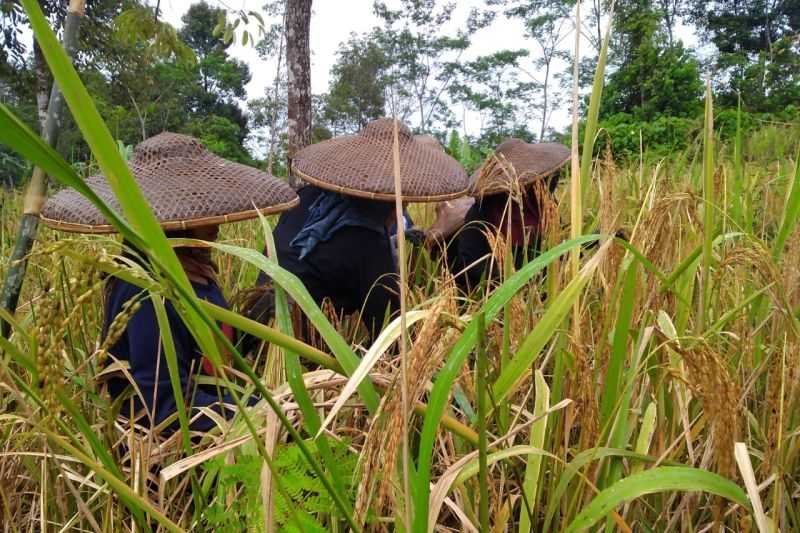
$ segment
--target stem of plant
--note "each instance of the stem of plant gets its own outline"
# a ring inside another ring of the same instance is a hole
[[[47,177],[41,168],[35,167],[25,196],[23,211],[14,248],[8,262],[9,266],[0,295],[0,306],[13,315],[17,307],[27,268],[27,256],[31,249],[38,230],[39,216],[47,191]],[[62,121],[64,99],[58,86],[55,81],[52,86],[43,132],[43,138],[51,147],[56,145]],[[70,59],[74,58],[77,46],[80,22],[84,14],[85,0],[71,0],[64,24],[63,46]],[[3,320],[0,323],[0,334],[7,338],[11,331],[11,324]]]
[[[480,488],[479,513],[480,531],[489,531],[489,500],[487,454],[486,403],[486,396],[487,392],[486,381],[487,366],[485,344],[485,313],[479,313],[476,318],[478,326],[476,377],[478,432],[479,442],[478,446],[479,466],[479,484]]]
[[[405,220],[403,214],[399,144],[398,120],[394,118],[393,123],[393,155],[396,219],[397,243],[398,249],[397,254],[399,266],[400,282],[400,318],[401,324],[400,347],[401,364],[402,440],[402,479],[405,504],[404,509],[406,529],[412,526],[412,503],[410,487],[408,438],[409,430],[408,366],[408,354],[406,314],[407,287],[408,279],[405,249]]]

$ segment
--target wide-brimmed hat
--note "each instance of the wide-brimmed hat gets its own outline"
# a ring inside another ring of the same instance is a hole
[[[149,138],[136,146],[129,167],[155,215],[165,230],[178,230],[237,221],[282,211],[298,205],[299,198],[286,182],[260,170],[224,159],[207,151],[200,141],[190,136],[166,132]],[[111,233],[116,230],[90,201],[73,189],[64,189],[46,202],[42,212],[42,221],[50,227],[64,231],[84,233]],[[98,196],[115,209],[119,211],[119,204],[105,176],[96,174],[85,181]]]
[[[519,139],[511,138],[498,145],[494,154],[487,158],[471,178],[472,185],[471,194],[478,196],[485,196],[509,191],[513,185],[523,187],[532,183],[538,179],[548,176],[561,169],[570,160],[570,149],[560,143],[527,143]]]
[[[393,119],[383,118],[368,123],[357,135],[341,136],[306,147],[297,153],[292,162],[292,169],[298,177],[322,188],[353,196],[381,200],[393,200],[395,196],[393,152]],[[469,178],[461,165],[454,159],[428,143],[415,138],[407,127],[400,122],[398,130],[402,198],[407,201],[422,202],[445,200],[465,195],[469,188]]]
[[[414,139],[420,143],[425,145],[433,149],[444,152],[444,148],[437,138],[431,135],[427,134],[417,134],[419,135],[414,135]]]

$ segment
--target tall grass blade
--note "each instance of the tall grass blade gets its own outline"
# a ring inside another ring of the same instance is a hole
[[[714,133],[713,102],[710,78],[706,85],[704,130],[703,139],[703,230],[702,278],[701,297],[699,304],[699,332],[705,331],[706,316],[710,307],[711,283],[712,248],[715,235],[715,220],[714,211],[715,207],[714,174]]]
[[[473,349],[477,340],[477,323],[473,320],[469,324],[449,353],[442,368],[439,372],[430,394],[428,408],[424,418],[419,445],[419,452],[413,490],[415,515],[414,520],[414,531],[424,530],[428,523],[428,500],[430,492],[431,464],[434,443],[452,387],[467,357]],[[522,268],[495,290],[478,312],[484,312],[487,322],[493,320],[508,300],[535,275],[560,256],[585,243],[598,240],[599,235],[589,235],[567,241],[545,252]]]
[[[636,443],[633,450],[638,454],[647,455],[649,451],[653,436],[656,430],[657,403],[651,401],[645,410]],[[631,468],[631,473],[636,474],[644,469],[644,462],[635,462]]]
[[[593,156],[593,150],[598,129],[600,105],[602,98],[608,52],[614,17],[614,4],[612,0],[609,12],[608,25],[602,43],[600,51],[598,56],[586,120],[582,150],[580,174],[581,178],[581,199],[585,201],[592,178],[591,171]]]
[[[619,405],[620,386],[622,382],[626,356],[628,352],[628,345],[629,329],[631,324],[636,294],[637,268],[637,262],[631,261],[626,271],[616,319],[614,326],[614,332],[611,351],[608,362],[603,392],[600,405],[600,421],[601,427],[609,427],[615,406]],[[620,413],[620,417],[626,417],[628,413]]]
[[[566,529],[567,533],[573,533],[586,530],[605,517],[620,504],[648,494],[670,491],[701,491],[723,497],[749,510],[750,506],[746,493],[735,483],[717,474],[702,469],[687,467],[671,467],[666,466],[655,468],[624,478],[601,492],[579,513]]]
[[[789,186],[778,232],[773,243],[772,253],[773,259],[777,262],[780,258],[783,252],[787,240],[794,230],[797,224],[798,216],[800,216],[800,152],[798,152],[795,162],[794,176]]]
[[[764,511],[756,480],[755,475],[746,444],[742,442],[736,442],[734,448],[734,455],[745,485],[748,496],[752,505],[754,517],[759,533],[772,533],[773,529],[770,527],[769,520]]]
[[[541,350],[557,331],[559,326],[566,316],[574,302],[579,296],[601,262],[612,241],[608,240],[578,274],[552,302],[533,329],[522,342],[508,365],[502,372],[495,382],[492,388],[494,401],[499,403],[515,390],[518,385],[530,372],[531,365],[539,355]]]
[[[531,515],[537,511],[538,487],[539,479],[541,472],[542,456],[538,455],[528,455],[523,484],[523,500],[520,506],[520,514],[518,532],[523,533],[529,533],[531,529]],[[549,409],[550,391],[541,370],[536,370],[534,378],[536,395],[533,414],[536,421],[532,426],[529,443],[532,448],[543,449],[545,444],[548,418],[545,414]]]
[[[485,338],[485,313],[480,313],[476,316],[477,326],[477,354],[475,375],[477,403],[478,430],[479,440],[478,451],[479,473],[479,519],[480,531],[489,531],[489,497],[487,451],[487,429],[486,425],[487,407],[487,399],[486,378],[487,368]]]

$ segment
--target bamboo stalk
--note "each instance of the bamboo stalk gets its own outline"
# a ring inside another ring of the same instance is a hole
[[[0,306],[13,315],[16,310],[26,272],[27,264],[26,258],[31,249],[38,230],[39,217],[47,192],[47,177],[40,167],[35,167],[25,195],[23,211],[14,248],[9,261],[9,268],[0,295]],[[45,122],[43,126],[43,138],[51,147],[56,145],[63,120],[63,98],[57,83],[53,82]],[[74,58],[77,47],[80,22],[85,10],[85,0],[70,0],[64,26],[63,45],[70,58]],[[10,335],[11,326],[9,322],[2,320],[0,324],[0,332],[4,338]]]

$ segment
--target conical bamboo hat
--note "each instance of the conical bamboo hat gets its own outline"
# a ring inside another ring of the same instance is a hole
[[[305,147],[297,153],[292,162],[292,169],[298,177],[322,188],[358,197],[382,200],[393,200],[395,196],[393,156],[393,119],[383,118],[370,122],[359,134],[342,136]],[[412,135],[408,127],[400,123],[398,129],[402,198],[407,201],[426,202],[450,199],[464,195],[469,187],[469,179],[461,164],[440,149],[432,147],[428,141],[422,141]]]
[[[519,186],[525,186],[541,178],[548,176],[561,169],[570,160],[570,149],[560,143],[527,143],[519,139],[511,138],[498,145],[494,154],[487,158],[474,174],[471,179],[472,184],[471,193],[476,196],[485,196],[509,191],[512,185],[511,181],[516,179]]]
[[[211,153],[194,137],[166,132],[152,137],[137,145],[128,166],[164,230],[184,229],[237,221],[257,217],[258,213],[269,214],[286,210],[298,204],[299,198],[286,182],[260,170],[224,159]],[[115,231],[102,214],[89,200],[73,189],[64,189],[48,200],[43,207],[42,221],[49,226],[64,231],[83,233],[111,233]],[[97,175],[87,178],[86,183],[111,207],[119,211],[119,204],[105,176]]]

